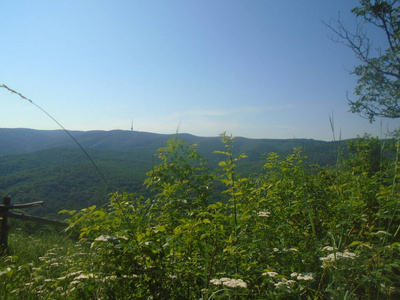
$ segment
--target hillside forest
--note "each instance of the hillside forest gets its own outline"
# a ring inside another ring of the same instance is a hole
[[[0,152],[0,194],[10,195],[14,204],[44,201],[43,206],[25,210],[26,213],[60,219],[59,210],[77,210],[94,205],[102,205],[108,202],[110,193],[117,192],[139,193],[144,196],[149,196],[149,192],[143,183],[146,177],[146,173],[161,161],[157,154],[157,149],[165,145],[169,139],[175,137],[190,144],[196,144],[199,152],[206,157],[211,167],[216,168],[221,156],[212,152],[216,150],[224,149],[218,137],[199,137],[187,134],[167,135],[133,131],[77,131],[71,132],[89,156],[91,160],[84,153],[63,130],[48,131],[25,129],[4,129],[0,130],[0,141],[2,145]],[[284,140],[235,138],[234,154],[244,152],[250,157],[237,163],[238,170],[246,175],[263,166],[265,153],[274,152],[284,156],[289,155],[293,147],[302,147],[304,154],[310,157],[309,164],[334,165],[336,158],[335,149],[340,146],[334,143],[307,139],[294,139]],[[345,150],[346,141],[340,143]]]

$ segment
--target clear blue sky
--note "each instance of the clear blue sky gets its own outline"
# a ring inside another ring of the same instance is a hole
[[[33,1],[3,0],[0,5],[0,82],[30,98],[70,130],[106,130],[119,129],[130,130],[132,117],[134,122],[134,130],[162,133],[184,132],[202,136],[215,136],[224,131],[234,135],[252,138],[308,138],[331,140],[332,134],[329,116],[333,117],[337,137],[350,138],[367,132],[380,137],[387,127],[393,129],[400,126],[400,121],[379,120],[372,124],[355,114],[349,113],[346,92],[351,96],[357,79],[349,73],[358,62],[350,49],[329,39],[330,30],[322,22],[339,15],[351,28],[356,22],[350,10],[359,3],[354,0],[266,0],[252,1],[216,0],[155,1],[111,0],[81,1]],[[0,92],[0,128],[60,129],[55,123],[34,106],[2,88]]]

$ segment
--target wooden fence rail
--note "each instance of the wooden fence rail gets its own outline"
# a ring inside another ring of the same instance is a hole
[[[11,209],[21,209],[28,208],[36,206],[43,205],[44,202],[42,201],[35,202],[23,204],[19,204],[11,205],[11,196],[3,196],[2,200],[2,204],[0,204],[0,216],[1,220],[0,235],[0,249],[2,254],[7,250],[8,246],[8,235],[9,227],[7,223],[9,217],[10,218],[18,219],[56,226],[67,227],[69,223],[39,217],[27,215],[23,213],[10,212]]]

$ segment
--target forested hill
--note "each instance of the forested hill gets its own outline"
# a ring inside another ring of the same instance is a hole
[[[78,147],[71,137],[63,130],[44,130],[22,129],[8,129],[0,128],[0,142],[2,146],[0,150],[0,155],[28,153],[40,150],[55,148],[69,148]],[[87,148],[113,150],[130,149],[145,146],[162,145],[174,135],[166,135],[142,132],[130,131],[115,130],[111,131],[68,131],[80,144],[83,148]],[[184,135],[187,139],[194,138],[194,136]]]
[[[200,137],[188,134],[161,134],[133,131],[114,130],[110,131],[68,131],[80,144],[84,149],[115,150],[125,150],[144,147],[160,147],[165,145],[167,140],[176,136],[190,144],[198,144],[203,150],[207,150],[207,145],[212,148],[221,146],[220,137]],[[64,130],[48,130],[16,129],[0,128],[0,156],[28,153],[53,148],[77,148],[76,144]],[[290,152],[293,147],[302,147],[313,152],[328,151],[332,150],[332,142],[328,142],[309,139],[251,139],[239,137],[235,138],[236,149],[240,152],[255,152],[255,154],[273,152]],[[323,158],[322,163],[328,162]],[[212,151],[216,149],[209,149]]]
[[[54,215],[61,209],[78,209],[95,204],[102,204],[106,202],[110,191],[97,171],[69,135],[63,130],[48,131],[25,129],[0,129],[0,193],[13,196],[13,203],[23,203],[42,200],[46,202],[44,207],[35,208],[32,212],[39,215]],[[152,169],[153,163],[157,164],[157,149],[166,146],[167,140],[177,135],[170,135],[131,131],[113,130],[115,131],[74,131],[70,132],[91,157],[103,174],[112,191],[146,193],[143,183],[146,172]],[[239,166],[239,171],[247,174],[259,171],[265,162],[264,153],[276,152],[283,156],[289,155],[294,147],[303,147],[303,153],[311,158],[305,163],[323,165],[335,163],[337,145],[332,142],[328,142],[304,139],[250,139],[238,137],[234,139],[234,154],[244,153],[249,157],[242,160]],[[200,137],[187,134],[177,134],[178,138],[185,141],[190,145],[197,144],[199,152],[209,159],[211,168],[217,167],[218,161],[224,158],[212,152],[216,150],[225,150],[220,137]]]

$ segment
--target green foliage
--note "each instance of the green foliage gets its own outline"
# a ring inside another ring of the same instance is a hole
[[[206,166],[207,160],[196,150],[196,145],[190,146],[176,138],[173,138],[168,141],[168,146],[159,149],[158,157],[163,161],[159,165],[154,167],[152,171],[147,173],[147,178],[145,182],[149,188],[153,191],[157,199],[153,205],[157,208],[161,217],[166,217],[174,224],[182,217],[186,214],[193,215],[203,208],[208,206],[209,197],[211,192],[211,185],[213,177],[210,171]]]
[[[357,173],[360,174],[366,173],[371,176],[375,174],[379,171],[387,166],[388,159],[385,155],[388,151],[393,150],[393,145],[390,145],[391,141],[385,142],[380,141],[378,138],[374,138],[369,135],[364,135],[364,138],[353,139],[348,142],[348,147],[350,154],[346,162],[350,170],[352,170]]]
[[[224,149],[213,153],[219,160],[217,169],[213,170],[197,148],[175,138],[171,139],[165,147],[159,149],[153,168],[145,181],[151,196],[147,198],[136,194],[116,193],[111,196],[108,206],[93,206],[72,213],[67,231],[78,241],[63,249],[55,247],[29,262],[20,261],[15,255],[3,257],[0,264],[1,297],[11,299],[279,299],[393,299],[400,295],[400,220],[399,155],[400,143],[396,145],[366,136],[350,142],[351,153],[335,168],[313,166],[311,172],[301,148],[295,148],[291,154],[283,157],[275,153],[268,154],[261,169],[245,177],[238,170],[238,165],[249,158],[234,151],[235,141],[232,136],[221,134]]]

